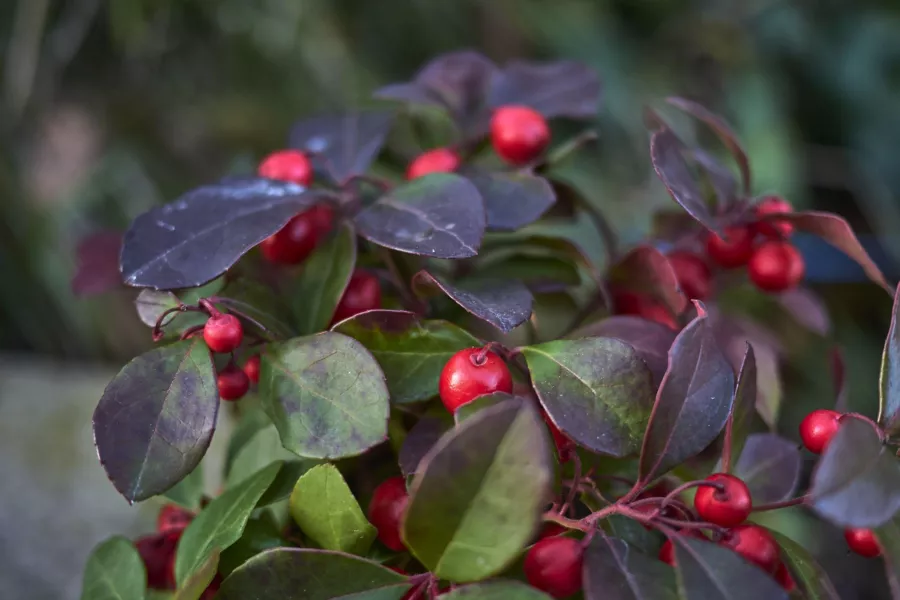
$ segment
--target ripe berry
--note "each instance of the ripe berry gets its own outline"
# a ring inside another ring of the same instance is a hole
[[[135,541],[135,545],[144,564],[147,574],[147,584],[149,588],[162,590],[175,588],[174,570],[172,568],[177,545],[183,530],[173,530],[142,537]]]
[[[260,372],[260,355],[252,355],[245,363],[243,367],[243,371],[251,382],[255,384],[259,382]]]
[[[313,167],[305,154],[296,150],[281,150],[268,155],[260,164],[257,171],[259,176],[271,179],[290,182],[306,186],[311,183],[313,176]]]
[[[381,307],[381,291],[379,282],[377,277],[365,271],[355,270],[351,277],[340,301],[336,308],[332,322],[336,323],[363,312]]]
[[[194,514],[188,510],[175,504],[170,503],[163,506],[158,515],[157,522],[157,531],[162,532],[180,530],[184,529],[194,518]]]
[[[796,588],[796,584],[792,576],[782,561],[778,566],[774,576],[777,583],[786,591],[790,593]]]
[[[368,519],[377,530],[378,537],[385,546],[394,551],[401,551],[405,549],[405,545],[400,535],[400,526],[409,498],[404,478],[400,477],[392,477],[381,483],[375,490],[368,508]]]
[[[724,268],[736,268],[747,264],[753,253],[753,231],[747,227],[729,227],[724,231],[725,239],[710,231],[707,241],[707,252],[714,262]]]
[[[827,445],[836,433],[839,427],[839,423],[840,413],[832,410],[824,409],[817,409],[808,414],[802,421],[799,428],[801,440],[806,448],[810,451],[816,454],[821,454],[825,449]]]
[[[741,525],[730,530],[720,542],[722,546],[728,547],[748,561],[758,566],[767,572],[774,575],[780,560],[777,542],[766,529],[755,525]]]
[[[512,391],[512,378],[506,365],[498,355],[490,351],[485,352],[482,348],[468,348],[455,353],[446,363],[439,378],[439,394],[446,408],[453,414],[461,406],[482,395],[498,391],[509,393]]]
[[[617,290],[612,292],[612,298],[615,306],[616,314],[636,316],[659,323],[673,329],[677,329],[677,321],[665,306],[643,295],[628,291]]]
[[[301,262],[309,256],[314,249],[319,238],[318,228],[324,221],[319,209],[313,208],[295,216],[281,229],[261,242],[260,248],[265,258],[271,262],[278,264],[296,264]]]
[[[879,543],[872,530],[859,528],[855,529],[845,529],[844,535],[847,543],[851,550],[860,555],[869,558],[878,557],[881,553],[881,549]]]
[[[759,221],[754,224],[754,228],[756,232],[769,238],[775,239],[779,239],[790,236],[794,230],[794,225],[787,221]],[[772,214],[787,213],[793,212],[793,208],[791,204],[785,200],[777,196],[768,196],[759,202],[754,208],[755,215],[760,219]]]
[[[740,478],[724,473],[719,473],[708,476],[705,481],[718,484],[722,489],[711,486],[702,486],[698,488],[694,500],[694,504],[698,514],[703,520],[724,527],[732,527],[740,524],[748,517],[752,509],[751,495],[747,486]]]
[[[782,292],[792,289],[798,285],[805,275],[805,263],[803,257],[795,247],[788,242],[780,241],[767,241],[755,249],[748,266],[749,279],[760,289],[767,292]]]
[[[226,368],[219,372],[217,376],[217,383],[220,399],[228,401],[232,401],[240,399],[249,391],[250,381],[246,373],[231,363]]]
[[[491,141],[495,151],[499,156],[512,165],[523,165],[530,162],[539,156],[548,145],[550,138],[550,131],[546,121],[540,113],[526,106],[509,105],[498,108],[493,114],[490,125]]]
[[[538,541],[527,552],[524,562],[524,572],[529,583],[534,587],[558,599],[565,598],[578,592],[582,587],[582,574],[583,552],[580,542],[576,539],[565,537],[550,537]]]
[[[412,161],[408,167],[406,175],[407,179],[411,180],[428,174],[437,173],[449,173],[454,171],[459,167],[460,161],[459,156],[452,150],[448,148],[439,148],[422,153]]]
[[[540,531],[538,535],[538,540],[557,536],[568,531],[565,527],[552,522],[546,522]]]
[[[658,554],[659,561],[660,560],[671,566],[675,566],[675,551],[673,542],[669,539],[666,539]]]
[[[550,419],[546,412],[542,411],[542,415],[549,428],[560,462],[564,464],[570,461],[575,451],[575,443],[563,434],[554,423]]]
[[[243,337],[243,333],[242,326],[239,319],[232,314],[218,313],[209,317],[203,328],[203,336],[207,345],[213,352],[220,353],[228,353],[233,351],[241,344]]]
[[[708,267],[701,257],[689,252],[680,251],[671,253],[668,257],[670,263],[682,289],[689,299],[705,300],[709,297],[711,289],[711,274]]]

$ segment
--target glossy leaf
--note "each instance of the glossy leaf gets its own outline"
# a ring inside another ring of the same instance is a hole
[[[220,552],[215,549],[198,569],[180,585],[174,596],[173,600],[201,600],[204,593],[217,574],[220,556]]]
[[[842,419],[841,426],[826,448],[814,471],[810,491],[812,507],[824,518],[843,527],[877,527],[891,519],[900,508],[900,467],[892,449],[882,443],[871,424],[851,417]]]
[[[506,104],[525,105],[538,111],[548,118],[557,117],[590,118],[595,116],[599,108],[601,85],[596,72],[585,64],[574,61],[538,62],[511,61],[491,83],[490,96],[490,105],[495,108]]]
[[[317,333],[327,328],[341,299],[356,265],[357,248],[355,231],[349,223],[344,223],[328,241],[318,247],[305,263],[304,269],[291,292],[293,310],[301,334]]]
[[[772,577],[756,566],[744,561],[737,553],[713,543],[683,536],[676,536],[672,538],[675,548],[676,569],[681,597],[686,600],[788,600],[788,595]]]
[[[825,571],[805,548],[787,536],[774,531],[769,531],[776,540],[781,550],[781,556],[784,563],[807,600],[841,600],[839,596]]]
[[[198,509],[203,496],[205,487],[204,478],[203,463],[201,462],[194,470],[173,487],[166,491],[163,496],[169,500],[181,506],[194,510]]]
[[[105,231],[89,235],[79,241],[76,251],[76,261],[75,274],[71,282],[71,288],[74,294],[79,297],[85,297],[105,293],[121,285],[121,277],[118,259],[122,244],[123,234],[118,231]]]
[[[896,600],[900,597],[900,523],[896,518],[879,527],[876,531],[876,536],[882,550],[888,583],[890,587],[892,598]]]
[[[583,571],[584,591],[586,600],[677,600],[674,570],[661,561],[643,554],[631,547],[622,540],[603,536],[596,536],[586,550]]]
[[[296,483],[303,474],[321,462],[313,460],[295,460],[284,461],[282,466],[272,483],[257,503],[257,507],[266,507],[289,499]]]
[[[281,297],[262,284],[244,279],[236,279],[229,282],[218,295],[222,306],[226,309],[233,309],[247,316],[260,326],[261,333],[268,339],[281,339],[288,338],[295,334],[296,330],[290,323],[289,312]],[[247,325],[246,328],[253,328],[253,325]]]
[[[422,459],[452,425],[439,418],[431,416],[422,416],[408,432],[398,454],[398,460],[401,471],[405,476],[415,474]]]
[[[651,138],[650,154],[654,169],[672,197],[683,208],[696,220],[710,230],[717,231],[717,226],[715,220],[685,158],[686,147],[670,128],[665,127],[656,131]]]
[[[732,406],[735,380],[732,368],[719,346],[705,312],[698,303],[701,314],[679,333],[669,351],[669,366],[658,391],[644,438],[639,469],[642,481],[650,481],[703,450],[717,437],[724,427]]]
[[[447,259],[469,258],[477,254],[486,226],[485,208],[481,195],[473,184],[459,175],[440,173],[423,176],[397,187],[357,214],[354,220],[361,235],[375,244],[403,252]]]
[[[259,389],[263,407],[277,428],[284,447],[303,458],[337,458],[357,455],[386,439],[389,408],[387,389],[382,372],[372,355],[356,340],[338,333],[326,332],[317,335],[292,339],[282,343],[269,345],[262,356]]]
[[[701,179],[712,191],[715,195],[719,211],[728,212],[738,199],[737,183],[731,171],[709,153],[695,148],[690,154],[692,161],[697,165]]]
[[[494,231],[515,231],[539,219],[555,203],[555,194],[549,182],[544,178],[527,173],[515,172],[488,171],[473,169],[468,169],[462,173],[475,185],[482,197],[486,212],[487,228]]]
[[[879,423],[890,433],[897,433],[900,429],[900,330],[898,330],[898,320],[900,320],[900,288],[899,286],[894,298],[891,322],[885,342],[882,359],[879,386],[880,398]]]
[[[649,556],[657,555],[664,541],[664,536],[655,530],[649,530],[641,523],[630,518],[615,513],[601,523],[607,530],[611,537],[618,538],[624,542],[631,548]],[[598,505],[591,505],[592,510],[596,510],[603,507]]]
[[[460,350],[481,345],[479,340],[452,323],[436,320],[423,320],[411,312],[391,310],[376,310],[360,314],[335,326],[334,330],[356,339],[371,352],[384,372],[392,404],[401,404],[426,400],[437,395],[439,374],[451,356]]]
[[[179,542],[175,562],[175,571],[176,581],[181,584],[203,567],[206,562],[214,553],[223,551],[239,539],[250,516],[265,491],[269,487],[282,466],[281,462],[276,462],[243,481],[241,484],[227,490],[210,502],[185,529]]]
[[[439,577],[457,582],[478,581],[501,571],[513,561],[534,533],[542,510],[549,497],[552,471],[548,436],[541,418],[529,404],[513,400],[483,411],[447,433],[425,457],[413,482],[402,528],[402,536],[410,550],[425,566]]]
[[[301,120],[293,125],[290,134],[290,146],[307,153],[315,169],[327,173],[336,183],[343,183],[352,176],[365,173],[381,149],[393,123],[393,113],[389,111],[364,111],[322,115]]]
[[[88,558],[84,573],[81,600],[141,600],[145,597],[146,581],[147,576],[143,562],[135,546],[124,537],[116,536],[106,540],[95,547]]]
[[[733,473],[743,480],[750,490],[754,504],[765,504],[778,502],[792,498],[798,486],[803,461],[797,444],[775,434],[767,433],[761,433],[748,436]]]
[[[281,536],[280,527],[270,511],[263,511],[260,515],[249,520],[240,539],[222,552],[219,567],[219,573],[226,578],[232,572],[254,556],[264,551],[285,546],[285,541]]]
[[[462,586],[458,587],[446,594],[441,594],[441,600],[551,600],[551,597],[536,589],[524,583],[516,581],[493,580],[487,582]]]
[[[470,282],[464,285],[454,285],[441,278],[426,271],[421,271],[414,277],[414,286],[419,289],[431,287],[436,287],[472,315],[489,323],[506,334],[531,316],[533,304],[533,295],[521,282],[505,280],[481,280]]]
[[[611,280],[614,284],[619,283],[628,289],[643,293],[659,300],[674,314],[678,315],[686,309],[688,300],[681,289],[672,267],[665,255],[651,246],[640,246],[628,252],[613,269]]]
[[[295,184],[259,178],[231,179],[198,188],[185,194],[173,203],[154,208],[138,217],[125,234],[121,258],[121,270],[125,283],[132,286],[165,289],[195,287],[213,279],[223,273],[250,249],[278,230],[293,216],[315,203],[317,194]]]
[[[411,588],[407,578],[387,568],[370,561],[343,553],[301,548],[278,548],[260,553],[233,571],[223,583],[217,596],[216,600],[244,600],[257,597],[262,589],[268,597],[284,600],[334,600],[338,599],[369,600],[399,600]]]
[[[580,445],[595,452],[621,457],[634,453],[639,449],[653,400],[652,375],[633,348],[621,341],[611,338],[585,338],[577,340],[561,340],[523,347],[521,351],[527,362],[534,388],[552,422],[566,435]]]
[[[214,370],[209,351],[200,337],[157,348],[139,356],[126,365],[108,385],[93,415],[94,440],[100,460],[114,486],[130,502],[140,501],[168,490],[196,468],[208,448],[215,426],[219,403]]]

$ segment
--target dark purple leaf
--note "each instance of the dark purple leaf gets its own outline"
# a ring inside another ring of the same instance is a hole
[[[194,470],[207,450],[214,430],[219,403],[214,369],[209,351],[201,338],[197,337],[148,351],[134,359],[121,370],[107,387],[93,415],[94,438],[100,460],[114,486],[131,503],[165,492]]]
[[[237,278],[229,281],[222,291],[216,295],[219,300],[219,306],[226,310],[238,311],[252,321],[248,328],[258,330],[267,339],[284,339],[289,338],[296,334],[296,329],[291,325],[288,308],[284,304],[283,297],[275,293],[269,288],[260,283],[242,278]]]
[[[727,430],[725,444],[731,444],[731,457],[741,456],[743,448],[746,443],[756,405],[757,391],[757,371],[755,353],[753,347],[749,342],[745,342],[746,350],[739,369],[735,390],[732,411],[726,426]]]
[[[724,166],[710,154],[701,150],[694,150],[691,155],[695,164],[699,167],[716,196],[718,207],[723,211],[728,211],[735,203],[737,199],[737,183],[731,171]]]
[[[508,104],[529,106],[548,118],[557,117],[590,118],[597,114],[601,91],[601,85],[596,72],[585,64],[574,61],[538,62],[512,61],[491,81],[490,98],[490,106],[494,108]]]
[[[482,196],[486,212],[488,229],[496,231],[515,231],[539,219],[555,202],[554,190],[546,179],[529,173],[513,172],[491,172],[473,169],[462,172],[476,187]]]
[[[495,579],[486,582],[456,587],[449,592],[440,594],[440,600],[551,600],[551,597],[533,587],[519,581]]]
[[[880,394],[880,401],[879,422],[890,433],[897,433],[900,429],[900,330],[898,330],[898,320],[900,320],[900,288],[899,286],[894,298],[891,322],[885,342],[882,359],[879,390]]]
[[[650,371],[633,348],[618,339],[597,337],[574,340],[561,340],[520,348],[529,368],[534,388],[552,422],[566,435],[580,445],[595,452],[619,457],[633,454],[640,448],[641,440],[653,401],[653,383]]]
[[[440,289],[457,304],[476,317],[489,323],[503,332],[507,333],[531,317],[533,300],[531,293],[520,281],[489,280],[473,281],[463,285],[453,285],[426,271],[421,271],[414,277],[414,285],[418,288],[435,286]]]
[[[782,559],[792,576],[798,587],[804,594],[805,600],[841,600],[824,569],[816,562],[811,554],[802,546],[787,536],[774,531],[770,531],[780,547]]]
[[[870,528],[882,525],[892,518],[900,507],[900,467],[892,449],[884,445],[871,424],[853,417],[844,417],[837,433],[827,446],[813,473],[812,482],[810,489],[811,505],[823,518],[843,527]]]
[[[336,183],[342,183],[353,176],[365,173],[381,149],[392,125],[394,114],[390,111],[366,111],[324,115],[304,119],[294,124],[290,133],[290,146],[308,153],[315,169],[327,173]]]
[[[583,570],[583,576],[585,600],[678,600],[674,570],[663,562],[643,554],[631,547],[623,540],[599,535],[594,537],[585,554]]]
[[[123,234],[117,231],[105,231],[89,235],[81,239],[76,249],[76,271],[71,282],[71,289],[76,296],[85,297],[104,293],[118,287],[122,282],[119,267],[119,257],[121,250]]]
[[[165,289],[196,287],[222,274],[250,249],[281,228],[290,218],[316,202],[317,193],[295,184],[259,178],[245,178],[204,186],[187,193],[172,203],[152,209],[136,218],[125,235],[121,257],[121,270],[125,283],[132,286]]]
[[[735,380],[732,368],[719,346],[702,305],[697,302],[699,315],[679,333],[669,351],[668,368],[658,392],[644,438],[640,461],[641,481],[651,481],[678,464],[702,451],[719,435],[725,425],[732,406]]]
[[[610,277],[612,283],[624,288],[644,294],[661,301],[676,315],[684,311],[687,306],[687,299],[681,289],[673,269],[667,257],[651,246],[638,246],[630,251],[613,267]]]
[[[430,174],[399,186],[354,217],[359,234],[376,244],[407,253],[424,255],[437,258],[454,259],[471,257],[477,254],[485,229],[485,211],[481,195],[473,184],[461,176],[450,174]]]
[[[710,542],[681,535],[671,538],[675,546],[676,566],[683,600],[788,600],[788,595],[772,577],[756,566],[747,562],[739,555],[731,550]]]
[[[897,519],[893,519],[876,530],[876,536],[882,550],[883,554],[886,573],[893,600],[900,598],[900,523]]]
[[[798,288],[775,296],[778,302],[796,321],[806,328],[824,337],[830,335],[831,325],[827,309],[822,300],[813,291],[803,288]]]
[[[408,432],[398,454],[399,465],[404,477],[415,473],[422,459],[441,437],[452,425],[437,417],[429,416],[423,416]]]
[[[798,484],[802,465],[802,460],[797,444],[775,434],[767,433],[749,435],[734,470],[734,474],[744,480],[750,490],[754,503],[759,504],[775,503],[792,498]]]
[[[664,128],[652,133],[650,150],[651,158],[654,169],[674,200],[680,205],[695,219],[711,231],[718,231],[718,227],[699,186],[687,163],[685,156],[688,150],[671,129]]]

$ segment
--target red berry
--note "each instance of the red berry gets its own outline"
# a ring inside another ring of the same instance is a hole
[[[271,179],[285,181],[307,186],[311,183],[313,175],[312,165],[305,154],[296,150],[281,150],[268,155],[260,164],[257,171],[259,176]]]
[[[698,514],[705,521],[724,527],[732,527],[740,524],[748,517],[752,509],[752,503],[749,489],[743,481],[735,476],[723,473],[719,473],[708,476],[705,481],[718,484],[723,488],[721,489],[711,486],[703,486],[699,487],[695,496],[694,504]]]
[[[708,267],[701,257],[689,252],[680,251],[671,253],[668,257],[669,261],[683,291],[689,299],[705,300],[709,297],[711,289],[711,274]]]
[[[319,238],[318,228],[324,220],[320,210],[314,208],[294,216],[283,228],[260,243],[260,248],[265,258],[271,262],[279,264],[296,264],[301,262],[309,256],[314,249]]]
[[[508,393],[512,392],[512,378],[506,365],[498,355],[490,351],[484,352],[482,348],[468,348],[455,353],[446,363],[439,378],[439,394],[446,408],[453,414],[461,406],[481,395],[499,391]]]
[[[755,216],[761,219],[769,215],[783,213],[789,213],[793,212],[793,208],[791,204],[785,200],[777,196],[769,196],[762,199],[754,208]],[[790,236],[794,230],[794,225],[787,221],[759,221],[754,224],[755,231],[761,235],[774,239],[779,239]]]
[[[566,463],[570,461],[575,451],[575,443],[562,433],[549,417],[547,413],[542,411],[542,415],[549,428],[554,444],[556,448],[560,463]]]
[[[233,401],[241,398],[248,392],[250,385],[250,381],[246,373],[231,363],[226,368],[219,372],[217,376],[217,383],[220,399],[228,401]]]
[[[791,593],[796,587],[795,581],[783,562],[780,562],[774,576],[777,583],[782,586],[783,589],[789,593]]]
[[[524,572],[529,583],[534,587],[558,599],[565,598],[578,592],[582,587],[582,574],[583,552],[580,542],[576,539],[565,537],[549,537],[536,542],[527,552],[524,562]]]
[[[452,150],[448,148],[439,148],[422,153],[412,161],[408,167],[406,175],[407,179],[411,180],[428,174],[437,173],[449,173],[454,171],[459,167],[460,161],[459,156]]]
[[[365,271],[356,270],[352,275],[337,307],[336,307],[332,323],[336,323],[366,311],[381,308],[381,293],[380,284],[377,277]]]
[[[378,537],[385,546],[394,551],[401,551],[406,548],[400,534],[401,521],[409,499],[404,477],[392,477],[381,483],[375,490],[368,508],[368,519],[378,531]]]
[[[669,539],[666,539],[659,552],[658,555],[659,560],[668,564],[671,566],[675,566],[675,551],[673,542]]]
[[[157,522],[157,530],[161,532],[183,530],[191,521],[195,517],[192,512],[175,504],[170,503],[163,506],[158,515]]]
[[[144,564],[147,574],[147,584],[149,588],[162,590],[175,588],[174,572],[172,568],[177,545],[183,530],[173,530],[142,537],[135,541],[135,545]]]
[[[808,414],[802,421],[799,428],[801,440],[808,450],[816,454],[822,453],[839,428],[840,413],[826,409],[817,409]]]
[[[241,344],[243,337],[243,333],[242,326],[239,319],[232,314],[218,313],[211,316],[204,325],[203,332],[203,336],[207,345],[213,352],[220,353],[228,353],[233,351]]]
[[[562,526],[552,522],[546,522],[540,531],[538,535],[538,539],[542,539],[557,536],[566,532],[568,530]]]
[[[677,322],[669,310],[663,305],[643,295],[628,291],[617,290],[612,293],[616,314],[637,316],[650,321],[654,321],[673,329],[677,329]]]
[[[854,529],[845,529],[844,535],[847,543],[851,550],[860,555],[869,558],[878,557],[881,553],[881,548],[877,539],[872,530],[860,528]]]
[[[542,154],[550,140],[550,131],[546,121],[540,113],[526,106],[509,105],[498,108],[493,114],[490,125],[491,141],[496,153],[507,162],[516,165],[523,165],[530,162]]]
[[[725,268],[736,268],[747,264],[753,253],[753,230],[747,227],[728,227],[724,232],[725,238],[720,237],[711,231],[707,239],[707,252],[714,262]]]
[[[754,252],[748,266],[749,278],[760,289],[767,292],[782,292],[795,288],[802,280],[805,273],[805,263],[803,257],[795,247],[788,242],[780,241],[767,241],[759,246]]]
[[[748,561],[758,566],[767,572],[774,575],[780,561],[779,548],[776,541],[766,529],[755,525],[741,525],[730,530],[720,542],[722,546],[728,547]]]
[[[243,367],[243,371],[251,382],[255,384],[259,382],[260,372],[260,355],[252,355],[245,363]]]

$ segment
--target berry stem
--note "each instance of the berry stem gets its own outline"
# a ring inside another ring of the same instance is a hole
[[[683,492],[689,489],[697,487],[713,487],[719,491],[723,491],[725,486],[720,483],[702,480],[685,483],[677,487],[665,496],[660,503],[660,510],[664,509],[668,504],[670,502]]]
[[[594,129],[589,129],[584,131],[564,142],[551,152],[547,156],[540,166],[548,166],[546,167],[556,166],[563,161],[585,146],[596,141],[600,135]]]
[[[230,313],[252,324],[259,329],[264,332],[271,335],[273,332],[260,322],[239,309],[235,308],[236,302],[232,299],[225,297],[213,297],[206,299],[212,302],[223,304],[227,306]]]
[[[184,340],[188,339],[194,335],[202,332],[204,328],[204,325],[196,325],[189,328],[182,333],[179,340]]]
[[[219,300],[216,298],[203,298],[198,301],[198,305],[211,317],[215,317],[221,315],[221,312],[216,308],[214,304],[214,300]]]
[[[809,496],[805,495],[799,497],[784,501],[760,505],[752,507],[753,512],[762,512],[795,506],[805,503]]]
[[[152,338],[154,342],[158,342],[164,336],[163,329],[166,327],[172,322],[177,315],[176,313],[180,313],[192,311],[199,311],[203,310],[196,306],[185,305],[179,301],[179,305],[175,307],[168,309],[161,314],[154,325],[152,331]],[[172,318],[165,322],[166,317],[172,315],[175,314]]]
[[[839,422],[845,418],[854,418],[869,423],[878,435],[882,442],[886,441],[887,437],[884,431],[877,423],[867,416],[859,413],[847,413],[843,414],[838,417]]]

